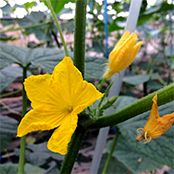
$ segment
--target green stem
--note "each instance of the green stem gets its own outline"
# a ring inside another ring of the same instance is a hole
[[[158,106],[165,104],[174,100],[174,83],[172,83],[172,84],[161,89],[147,96],[140,99],[135,102],[116,112],[111,114],[99,117],[96,119],[91,119],[87,120],[87,119],[80,120],[80,124],[84,126],[84,127],[93,128],[98,128],[105,127],[118,124],[119,123],[134,117],[147,111],[151,109],[152,105],[152,99],[157,92],[158,96]]]
[[[107,88],[104,94],[104,95],[100,101],[99,106],[98,104],[99,109],[103,101],[108,93],[114,82],[111,82],[111,83]]]
[[[63,44],[66,56],[69,56],[68,50],[65,42],[61,28],[59,24],[55,13],[51,4],[50,0],[46,0],[49,8],[51,11],[52,15],[57,27],[60,34],[61,39]]]
[[[101,82],[99,86],[98,91],[100,91],[103,85],[106,81],[105,77]]]
[[[85,42],[86,24],[86,12],[87,0],[76,0],[76,6],[75,21],[75,25],[74,42],[74,63],[76,67],[80,70],[83,76],[84,76],[84,66],[85,48]]]
[[[85,130],[82,126],[78,125],[75,132],[72,137],[71,141],[68,148],[68,152],[65,157],[60,171],[59,174],[70,174],[72,169],[77,156],[79,150],[81,145],[81,143],[86,132],[86,128]]]
[[[51,22],[47,22],[45,23],[41,23],[30,25],[25,26],[21,27],[14,28],[10,28],[6,30],[2,31],[0,29],[0,33],[4,33],[10,31],[15,31],[24,29],[36,27],[49,24]]]
[[[115,148],[117,140],[118,140],[119,133],[118,129],[115,136],[115,137],[113,141],[113,143],[109,154],[104,167],[102,174],[106,174],[110,161]]]
[[[22,91],[22,89],[21,89],[11,92],[0,95],[1,98],[10,96],[18,93]]]
[[[18,174],[23,174],[24,172],[25,156],[25,152],[26,140],[26,136],[22,136],[24,137],[21,137],[20,150],[19,163]],[[23,84],[22,95],[22,118],[25,116],[27,108],[27,99],[26,92],[24,88],[24,86]],[[23,83],[24,81],[27,76],[27,67],[23,67]]]

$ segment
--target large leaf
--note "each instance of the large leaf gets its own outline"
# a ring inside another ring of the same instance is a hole
[[[24,167],[25,173],[28,174],[40,174],[45,172],[45,170],[37,166],[29,164],[30,163],[26,163]]]
[[[1,69],[13,63],[16,63],[24,67],[25,67],[31,64],[35,66],[41,67],[43,69],[49,73],[52,73],[53,70],[56,65],[64,58],[65,54],[64,50],[59,50],[52,48],[39,48],[31,49],[23,47],[19,47],[5,44],[1,43],[0,46],[0,52],[1,50],[0,59],[0,67]],[[104,73],[104,69],[102,65],[108,61],[107,59],[103,58],[92,57],[86,56],[85,61],[85,70],[86,74],[85,75],[85,79],[90,80],[93,78],[100,79],[102,79],[102,77]],[[72,57],[72,53],[70,51],[70,57]]]
[[[0,167],[0,174],[14,174],[18,173],[18,164],[1,164]]]
[[[10,66],[6,67],[4,69],[0,70],[0,93],[14,81],[17,77],[21,77],[22,75],[22,69],[18,67]]]
[[[39,144],[28,144],[26,147],[26,160],[31,163],[31,164],[40,166],[48,162],[46,161],[49,160],[51,158],[52,158],[58,161],[63,161],[64,156],[61,155],[57,153],[54,153],[48,150],[47,145],[47,144],[46,142]],[[17,155],[19,155],[19,149],[15,149],[16,156]]]
[[[148,74],[150,75],[146,74],[141,74],[139,75],[127,76],[123,78],[123,82],[125,82],[129,84],[137,86],[143,83],[148,81],[152,78],[153,79],[158,79],[158,76],[155,74],[150,74],[152,75]]]
[[[115,174],[113,173],[118,174],[131,174],[128,168],[126,168],[126,166],[119,161],[113,156],[112,155],[110,162],[106,173],[111,174]],[[103,170],[106,160],[109,154],[106,152],[107,153],[103,154],[100,164],[98,171],[98,174],[101,174]]]
[[[99,57],[101,58],[96,57],[92,57],[86,56],[85,59],[85,78],[86,80],[90,80],[94,78],[99,79],[101,80],[103,77],[103,75],[105,71],[105,67],[102,65],[108,62],[109,61],[105,58]]]
[[[119,136],[116,146],[112,155],[114,157],[118,159],[118,161],[122,163],[127,168],[134,173],[137,173],[145,171],[153,170],[158,168],[158,169],[163,167],[163,165],[150,158],[147,154],[145,154],[133,147],[129,145],[129,143],[125,140],[129,138],[128,136],[126,139],[120,135]],[[111,141],[108,145],[106,149],[107,153],[109,153],[112,146],[113,141]],[[112,173],[115,173],[115,171],[112,171]]]
[[[7,147],[11,140],[17,132],[17,128],[18,122],[15,120],[11,118],[6,116],[1,116],[0,114],[0,144],[1,142],[0,148],[0,152],[1,152]]]
[[[147,121],[150,111],[147,112],[142,114],[138,116],[119,124],[119,129],[122,135],[129,145],[133,148],[149,157],[152,160],[163,165],[167,165],[171,167],[174,167],[174,155],[173,157],[174,151],[174,147],[173,149],[174,141],[173,137],[174,131],[174,125],[172,125],[170,129],[157,139],[151,140],[151,142],[147,144],[139,143],[137,143],[135,139],[136,135],[136,130],[141,127],[144,127]],[[160,116],[164,116],[163,115],[172,113],[173,111],[174,106],[174,102],[171,102],[167,104],[159,107],[159,112]]]

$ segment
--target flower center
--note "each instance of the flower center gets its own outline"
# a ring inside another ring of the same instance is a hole
[[[73,110],[73,106],[69,106],[68,109],[69,112],[72,112]]]

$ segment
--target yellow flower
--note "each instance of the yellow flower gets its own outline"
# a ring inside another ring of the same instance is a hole
[[[155,139],[159,137],[163,134],[170,128],[174,121],[174,112],[171,114],[166,115],[162,117],[160,117],[158,113],[157,98],[157,93],[153,98],[153,103],[151,111],[147,122],[144,128],[140,128],[136,131],[139,133],[140,133],[139,130],[142,130],[141,134],[136,138],[137,141],[141,141],[141,140],[145,139],[146,142],[144,143],[148,143],[152,140],[150,139]]]
[[[54,152],[57,152],[63,155],[67,153],[67,147],[75,130],[77,126],[78,117],[77,115],[94,102],[99,99],[104,95],[97,90],[91,83],[84,81],[82,76],[79,70],[74,66],[72,61],[70,57],[65,57],[55,68],[52,75],[47,74],[43,75],[31,76],[25,80],[24,84],[26,92],[28,96],[31,101],[31,105],[33,109],[28,112],[22,120],[18,128],[17,135],[19,138],[30,132],[40,130],[48,130],[56,128],[48,142],[48,149]]]
[[[105,72],[104,77],[104,78],[108,80],[109,79],[116,73],[117,73],[129,66],[133,61],[140,48],[140,47],[143,43],[144,42],[139,42],[136,44],[135,44],[138,40],[137,35],[134,33],[131,34],[131,36],[128,30],[127,30],[121,38],[115,47],[112,51],[109,56],[109,67],[107,71]]]

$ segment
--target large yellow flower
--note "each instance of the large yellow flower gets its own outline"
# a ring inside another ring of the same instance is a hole
[[[67,147],[76,128],[78,119],[77,115],[94,102],[99,99],[104,95],[95,89],[96,88],[90,83],[83,81],[83,78],[79,70],[74,66],[72,61],[70,57],[65,57],[55,68],[52,75],[47,74],[43,75],[39,75],[35,76],[33,75],[26,79],[24,83],[25,89],[29,99],[31,100],[31,105],[33,109],[28,112],[22,120],[18,128],[17,135],[19,137],[21,137],[28,133],[32,131],[42,130],[48,130],[56,128],[48,142],[48,149],[54,152],[57,152],[63,155],[67,153]]]
[[[131,36],[128,30],[127,30],[121,38],[115,47],[112,51],[109,56],[109,67],[107,71],[105,72],[104,77],[106,79],[110,79],[114,74],[119,72],[129,66],[133,61],[140,48],[140,47],[143,43],[144,42],[139,42],[136,44],[135,44],[138,40],[137,35],[134,33],[131,34]]]
[[[157,98],[157,93],[153,98],[153,103],[150,115],[149,116],[148,120],[144,128],[140,128],[136,131],[139,133],[140,133],[139,130],[142,130],[141,134],[135,139],[138,141],[140,141],[144,139],[146,140],[146,143],[148,143],[152,140],[150,139],[155,139],[159,137],[163,134],[170,128],[174,121],[174,112],[171,114],[166,115],[162,117],[160,117],[158,113]]]

